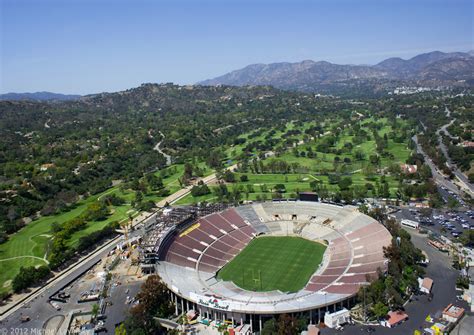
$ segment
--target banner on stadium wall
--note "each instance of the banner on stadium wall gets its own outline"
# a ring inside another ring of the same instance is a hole
[[[197,294],[193,292],[190,292],[190,297],[197,303],[203,306],[211,308],[216,309],[227,311],[231,311],[232,310],[231,305],[233,303],[211,296],[205,296]]]

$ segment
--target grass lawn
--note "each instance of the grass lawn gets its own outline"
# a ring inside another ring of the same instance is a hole
[[[250,242],[248,246],[229,263],[219,271],[218,278],[227,281],[232,281],[238,286],[244,289],[254,291],[266,291],[279,290],[283,292],[296,292],[304,287],[321,262],[326,248],[324,245],[298,237],[277,237],[269,236],[255,239]]]
[[[103,228],[110,222],[117,221],[127,220],[130,213],[133,215],[137,213],[132,208],[130,203],[133,198],[135,192],[128,190],[121,192],[119,186],[115,186],[101,193],[89,197],[83,200],[79,201],[73,209],[55,215],[42,217],[30,223],[19,231],[9,237],[8,241],[0,245],[0,292],[5,292],[10,291],[11,287],[10,282],[19,271],[20,267],[25,266],[34,266],[47,264],[46,257],[48,245],[51,240],[51,224],[54,222],[61,224],[81,215],[86,209],[89,204],[101,199],[104,195],[115,194],[127,200],[124,205],[111,207],[112,214],[106,220],[89,222],[85,228],[73,234],[68,241],[68,245],[73,247],[77,246],[78,242],[81,237]],[[176,172],[163,179],[164,186],[169,189],[171,193],[176,192],[180,188],[178,180],[184,170],[182,165],[176,165]],[[144,197],[145,200],[152,200],[157,202],[163,198],[151,194]]]
[[[310,183],[314,180],[322,181],[327,187],[329,191],[335,192],[339,190],[338,184],[329,184],[328,176],[324,175],[307,174],[303,173],[299,174],[256,174],[246,173],[249,181],[243,182],[240,181],[240,176],[245,173],[236,173],[236,178],[237,182],[232,184],[226,184],[230,191],[237,186],[242,187],[242,200],[257,200],[258,195],[260,198],[270,200],[272,197],[272,188],[277,184],[281,184],[285,185],[286,192],[282,194],[284,198],[294,197],[297,192],[311,191]],[[187,205],[204,201],[209,202],[216,202],[218,199],[214,193],[215,186],[210,186],[211,193],[206,195],[195,197],[189,194],[178,201],[176,204],[181,205]],[[350,175],[354,188],[372,183],[375,187],[377,180],[380,184],[381,176],[376,174],[370,179],[361,172],[358,172]],[[398,181],[391,176],[384,177],[389,184],[391,195],[395,197],[398,187]],[[253,185],[254,193],[249,193],[247,198],[245,192],[247,185]],[[264,183],[267,188],[267,192],[262,192],[261,187]],[[372,192],[368,192],[369,197],[373,196]]]
[[[259,135],[253,138],[249,138],[250,135],[256,132],[256,130],[253,130],[247,133],[242,134],[238,137],[246,139],[245,143],[233,146],[228,147],[225,151],[226,156],[230,159],[234,159],[243,152],[243,148],[247,146],[248,144],[260,141],[264,141],[266,137],[273,128],[268,128]],[[286,127],[284,131],[278,130],[273,134],[272,138],[282,139],[282,135],[288,131],[296,128],[294,121],[290,121],[286,123]],[[301,140],[304,134],[304,130],[308,129],[310,126],[314,125],[313,122],[305,122],[299,128],[303,133],[301,134],[290,136],[290,138]]]
[[[228,184],[227,186],[229,190],[238,185],[244,187],[242,192],[245,193],[246,185],[248,184],[252,185],[254,189],[254,193],[249,193],[249,198],[247,199],[244,194],[242,200],[256,200],[258,195],[267,197],[267,199],[271,199],[272,193],[272,188],[277,184],[284,184],[286,189],[285,197],[290,197],[290,194],[299,191],[306,191],[310,190],[310,182],[315,179],[313,176],[303,173],[301,174],[246,174],[248,177],[248,181],[244,182],[239,181],[233,184]],[[214,186],[210,186],[211,194],[195,197],[189,194],[178,201],[176,204],[180,205],[196,203],[206,201],[208,202],[217,201],[217,198],[213,192]],[[261,191],[261,187],[264,183],[269,191],[265,193]],[[241,173],[236,173],[236,180],[239,180]]]

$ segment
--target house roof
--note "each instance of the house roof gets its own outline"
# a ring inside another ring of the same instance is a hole
[[[388,314],[388,318],[387,322],[391,325],[394,325],[398,323],[407,319],[408,319],[408,315],[402,311],[390,311]]]
[[[452,304],[449,304],[443,311],[443,315],[447,315],[451,317],[457,318],[461,317],[464,313],[464,308],[459,307]]]
[[[430,278],[426,277],[423,279],[422,286],[423,287],[427,289],[427,290],[431,290],[433,284],[433,280]]]
[[[319,328],[318,328],[314,325],[308,325],[308,328],[307,335],[318,335],[320,331],[319,332]]]
[[[461,144],[465,147],[474,147],[474,142],[470,141],[465,141]]]
[[[417,165],[403,164],[401,164],[401,168],[403,172],[410,174],[416,173],[417,171]]]

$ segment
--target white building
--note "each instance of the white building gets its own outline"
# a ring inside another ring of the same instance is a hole
[[[349,322],[351,318],[350,315],[350,311],[345,308],[341,310],[333,313],[326,313],[324,317],[324,322],[326,326],[330,328],[334,328],[338,326]]]

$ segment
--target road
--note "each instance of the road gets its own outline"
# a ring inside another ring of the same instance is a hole
[[[114,283],[108,293],[109,297],[105,300],[109,303],[105,311],[106,318],[104,325],[108,334],[114,334],[116,324],[123,322],[128,310],[133,306],[131,302],[127,304],[127,297],[134,298],[138,293],[145,279],[136,277],[125,274],[118,275],[116,270],[115,272],[113,281]]]
[[[417,135],[416,135],[412,138],[416,145],[418,153],[422,154],[425,159],[425,163],[429,166],[432,172],[433,178],[437,184],[438,184],[457,194],[461,193],[460,192],[459,188],[451,181],[440,172],[437,167],[432,161],[429,157],[424,151],[421,146],[418,142]]]
[[[448,167],[452,170],[453,174],[457,177],[466,190],[469,190],[470,196],[474,195],[474,186],[469,181],[466,175],[459,170],[456,165],[451,159],[448,153],[447,148],[443,141],[441,133],[443,133],[452,139],[457,139],[452,136],[449,132],[447,128],[451,126],[456,120],[454,117],[450,122],[442,126],[436,133],[438,137],[440,148],[447,160]],[[446,106],[446,113],[449,118],[450,116],[450,111]]]
[[[18,329],[25,328],[41,330],[46,320],[47,320],[59,313],[49,304],[49,296],[56,292],[60,288],[66,286],[72,281],[104,258],[111,249],[108,245],[83,262],[78,267],[74,267],[70,272],[63,274],[52,282],[42,288],[30,297],[20,304],[15,306],[6,312],[1,318],[1,324],[0,329]],[[32,319],[27,323],[22,323],[20,320],[21,315],[28,315]]]

